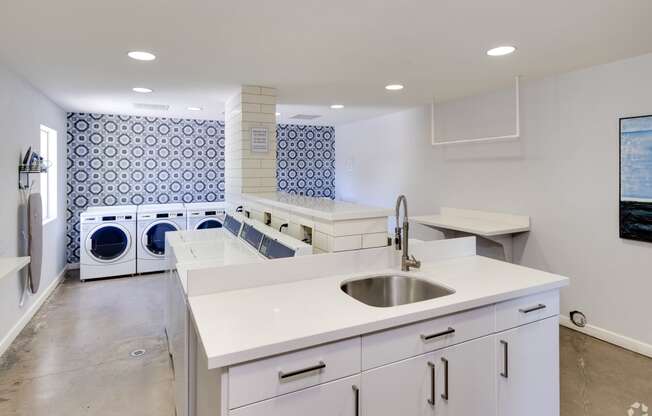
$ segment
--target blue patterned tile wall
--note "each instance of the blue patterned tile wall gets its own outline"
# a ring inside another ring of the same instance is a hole
[[[224,199],[224,122],[214,121],[77,113],[69,113],[68,117],[67,146],[67,232],[68,263],[79,262],[79,214],[89,206],[180,202],[219,201]],[[277,130],[278,140],[277,160],[278,166],[278,188],[283,191],[308,195],[334,197],[334,131],[333,127],[280,125]]]
[[[310,196],[334,198],[335,192],[335,136],[334,127],[328,126],[311,126],[279,124],[277,130],[277,177],[278,189],[287,192]]]
[[[216,121],[174,119],[80,113],[69,113],[68,117],[67,138],[67,232],[68,262],[77,262],[79,257],[79,214],[89,206],[208,201],[219,201],[224,199],[224,122]]]

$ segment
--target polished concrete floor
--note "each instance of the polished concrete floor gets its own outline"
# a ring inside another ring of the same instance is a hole
[[[163,325],[164,279],[159,275],[79,283],[74,273],[55,292],[0,360],[0,415],[42,416],[70,416],[83,415],[106,416],[174,416],[172,377]],[[562,327],[560,335],[561,351],[561,416],[625,416],[633,403],[652,405],[652,360]],[[138,349],[146,349],[145,355],[133,358],[129,353]],[[644,414],[640,405],[631,415],[640,416]]]
[[[86,282],[81,284],[74,272],[53,294],[0,360],[0,415],[42,416],[72,416],[83,415],[106,416],[174,416],[172,375],[164,330],[164,279],[157,275]],[[130,357],[130,352],[138,349],[146,349],[145,355],[138,357]]]
[[[645,416],[652,413],[652,359],[629,351],[574,331],[561,327],[560,336],[561,416]]]

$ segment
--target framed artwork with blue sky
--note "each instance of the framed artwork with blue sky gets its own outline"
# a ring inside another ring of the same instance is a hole
[[[652,242],[652,115],[646,116],[620,118],[620,238]]]

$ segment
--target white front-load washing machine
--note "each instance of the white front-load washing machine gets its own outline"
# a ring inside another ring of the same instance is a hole
[[[184,204],[186,209],[187,227],[188,230],[198,230],[216,228],[222,228],[225,216],[225,202],[199,202],[197,203],[188,203]]]
[[[80,215],[80,280],[86,280],[125,275],[132,275],[136,273],[137,206],[103,206],[101,207],[91,207]]]
[[[162,271],[167,269],[168,263],[165,256],[165,233],[173,231],[186,230],[186,225],[185,208],[183,204],[166,204],[140,205],[138,208],[138,224],[137,273],[142,273]]]

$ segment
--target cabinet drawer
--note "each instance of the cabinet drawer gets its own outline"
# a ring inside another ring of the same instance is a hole
[[[230,416],[354,416],[359,415],[359,398],[360,374],[347,378],[308,388],[303,390],[228,411]]]
[[[496,304],[496,327],[498,332],[559,314],[559,291],[555,290],[524,297]]]
[[[368,335],[362,337],[362,366],[365,370],[432,351],[475,338],[493,333],[495,326],[495,315],[494,304],[484,307],[400,327]]]
[[[360,360],[360,337],[349,339],[316,347],[280,355],[235,366],[229,368],[229,408],[234,408],[333,380],[359,373],[361,369]]]

